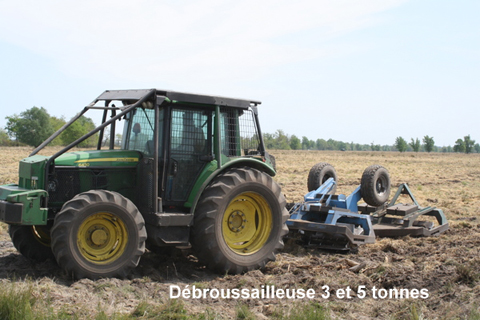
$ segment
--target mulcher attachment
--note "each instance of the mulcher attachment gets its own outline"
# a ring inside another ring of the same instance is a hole
[[[308,246],[326,249],[340,250],[350,250],[360,244],[371,243],[375,243],[375,236],[371,223],[370,216],[358,213],[357,203],[360,199],[360,186],[349,196],[332,194],[336,185],[334,178],[330,178],[316,190],[309,192],[304,198],[304,202],[295,204],[290,211],[291,215],[287,223],[290,230],[297,230],[302,236],[303,242]]]
[[[406,184],[401,184],[392,200],[387,202],[390,191],[390,179],[387,170],[381,166],[375,165],[368,167],[363,174],[360,185],[348,196],[341,194],[335,196],[336,184],[336,173],[331,165],[324,163],[314,165],[309,175],[308,182],[309,189],[319,187],[306,194],[303,202],[295,204],[290,211],[291,216],[287,223],[289,229],[300,234],[303,241],[306,246],[328,249],[341,250],[349,250],[361,244],[375,243],[375,235],[382,237],[415,236],[430,236],[442,233],[449,228],[447,220],[442,210],[432,207],[421,207]],[[397,203],[401,194],[409,196],[413,204]],[[420,217],[432,217],[436,219],[437,224],[428,220],[419,220]],[[362,199],[370,204],[357,204]]]
[[[416,200],[407,184],[401,184],[393,198],[389,203],[379,207],[375,207],[364,204],[357,206],[360,212],[371,216],[374,230],[376,235],[382,237],[394,237],[410,235],[411,236],[432,236],[443,232],[449,229],[448,221],[442,210],[434,207],[421,207]],[[407,204],[397,203],[398,199],[402,194],[409,196],[413,204]],[[436,219],[437,225],[432,221],[416,220],[422,216],[430,216]]]

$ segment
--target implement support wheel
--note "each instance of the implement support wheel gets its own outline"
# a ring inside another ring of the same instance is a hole
[[[276,251],[282,249],[284,244],[282,239],[288,232],[286,221],[289,215],[285,207],[286,202],[280,188],[269,175],[252,168],[233,168],[215,178],[204,191],[196,209],[194,226],[192,232],[192,246],[199,260],[210,268],[222,273],[242,273],[247,271],[264,267],[268,261],[274,260]]]
[[[317,189],[326,181],[330,178],[334,178],[334,181],[337,182],[337,175],[335,170],[333,166],[325,162],[321,162],[316,164],[311,168],[308,176],[307,185],[309,192]],[[336,189],[336,184],[332,192],[334,193]]]
[[[372,206],[380,206],[384,204],[388,199],[390,194],[391,186],[390,178],[387,169],[379,165],[373,165],[366,168],[362,176],[361,181],[361,194],[363,198],[366,203]]]
[[[82,278],[86,277],[94,279],[105,277],[117,277],[124,278],[137,266],[141,256],[145,250],[145,241],[147,237],[144,220],[137,208],[132,202],[118,193],[102,190],[92,190],[78,195],[66,203],[56,217],[52,231],[52,248],[58,264],[69,274],[76,278]]]

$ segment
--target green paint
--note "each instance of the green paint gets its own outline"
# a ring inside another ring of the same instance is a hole
[[[184,206],[190,208],[192,213],[194,211],[201,194],[207,185],[220,173],[232,167],[239,167],[244,166],[254,168],[271,176],[275,176],[276,172],[271,165],[266,163],[260,158],[248,157],[230,158],[222,155],[222,167],[218,168],[217,160],[215,160],[206,165],[196,182]]]
[[[132,200],[134,198],[135,176],[135,171],[140,157],[140,153],[136,151],[124,150],[95,150],[93,151],[70,152],[62,155],[55,159],[55,166],[77,167],[79,171],[79,176],[81,188],[81,192],[90,190],[92,187],[92,179],[89,168],[100,167],[111,167],[112,169],[108,171],[107,178],[108,184],[105,189],[119,192]],[[48,212],[48,208],[42,208],[42,198],[48,197],[47,191],[41,190],[45,185],[45,165],[49,158],[45,156],[36,155],[21,160],[19,166],[19,181],[18,185],[14,184],[0,186],[0,199],[12,203],[22,203],[23,207],[21,219],[21,224],[28,225],[41,225],[46,224]],[[61,207],[64,203],[51,203],[51,207]],[[128,170],[124,167],[132,167]]]
[[[6,201],[12,203],[22,203],[23,207],[19,223],[23,225],[45,225],[47,221],[48,209],[40,207],[44,198],[48,196],[47,192],[43,190],[29,190],[21,188],[14,184],[10,184],[8,185],[0,186],[0,200]]]
[[[190,208],[195,202],[196,197],[197,199],[197,194],[203,192],[205,182],[210,181],[212,176],[216,176],[216,171],[218,170],[217,161],[213,160],[205,166],[194,185],[192,191],[191,191],[186,203],[184,205],[185,207]]]
[[[24,192],[14,194],[7,197],[7,201],[14,203],[23,203],[23,207],[21,223],[23,225],[45,225],[47,222],[48,208],[41,208],[42,199],[48,196],[47,192],[43,190],[29,190]]]
[[[55,166],[92,167],[98,166],[107,167],[112,167],[125,166],[136,167],[140,156],[139,152],[127,150],[95,150],[91,151],[72,152],[66,153],[58,157],[55,161]]]
[[[27,189],[35,189],[43,187],[45,182],[44,177],[45,167],[48,157],[37,155],[32,156],[21,160],[19,166],[19,187]]]
[[[0,186],[0,200],[7,200],[7,196],[8,197],[15,194],[21,193],[27,191],[26,189],[22,188],[21,188],[16,184],[7,184],[9,185],[4,185]]]

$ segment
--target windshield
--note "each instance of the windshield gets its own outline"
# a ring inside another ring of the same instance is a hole
[[[138,108],[133,110],[127,119],[128,124],[125,128],[123,138],[123,149],[140,151],[146,155],[154,157],[154,137],[155,115],[155,109],[150,109]],[[162,138],[162,128],[161,126],[163,122],[163,109],[160,109],[159,120],[159,140],[160,148],[161,150]]]

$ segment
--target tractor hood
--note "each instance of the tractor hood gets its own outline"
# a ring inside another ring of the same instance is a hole
[[[141,152],[126,150],[96,150],[92,151],[79,151],[66,153],[55,159],[55,166],[82,167],[135,167],[141,156]],[[27,189],[32,189],[41,188],[45,182],[44,178],[45,166],[49,157],[39,155],[35,155],[21,160],[19,168],[19,181],[18,186]]]
[[[55,166],[64,166],[87,167],[109,167],[126,166],[135,167],[137,164],[141,156],[141,152],[126,150],[96,150],[92,151],[79,151],[66,153],[55,159]]]

